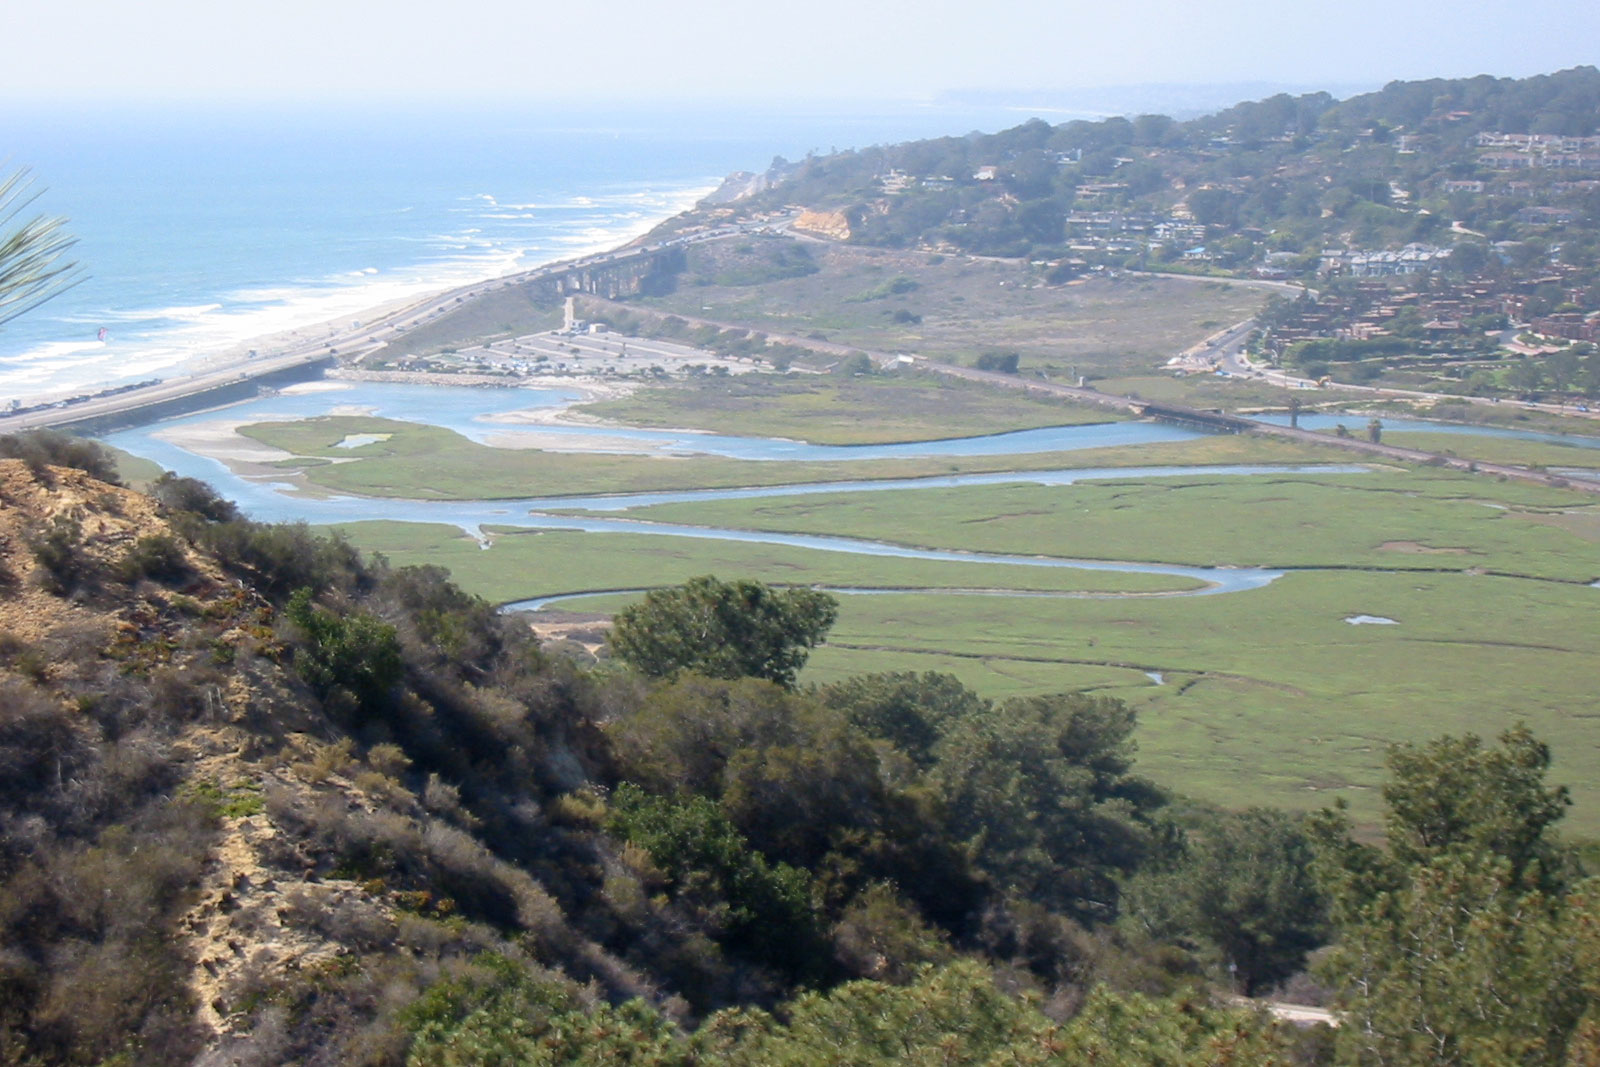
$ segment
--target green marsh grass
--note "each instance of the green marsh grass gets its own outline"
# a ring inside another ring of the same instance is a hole
[[[1230,435],[1159,444],[1009,456],[929,457],[913,459],[785,463],[700,456],[584,454],[490,447],[442,428],[365,416],[332,416],[314,419],[250,424],[239,429],[241,434],[301,457],[282,462],[311,484],[339,492],[413,499],[495,499],[769,485],[928,476],[954,473],[1161,464],[1348,462],[1348,454],[1315,446]],[[351,449],[335,448],[348,434],[387,434],[387,439]]]

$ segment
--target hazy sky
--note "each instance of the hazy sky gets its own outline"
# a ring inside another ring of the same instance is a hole
[[[3,0],[0,25],[8,57],[0,69],[0,96],[11,102],[37,98],[117,100],[178,97],[202,100],[431,97],[699,99],[756,102],[788,98],[928,98],[941,92],[980,89],[1044,90],[1130,84],[1271,82],[1295,85],[1376,85],[1391,79],[1488,74],[1520,76],[1600,61],[1600,4],[1587,0],[1346,0],[1335,3],[1256,0],[814,0],[803,3],[713,0],[255,0]]]

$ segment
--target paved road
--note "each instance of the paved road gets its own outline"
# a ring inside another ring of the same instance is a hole
[[[389,312],[371,313],[346,327],[312,326],[299,332],[318,335],[293,342],[290,347],[230,362],[140,388],[62,406],[54,406],[17,414],[0,414],[0,434],[86,422],[202,394],[224,386],[324,360],[336,355],[347,358],[373,352],[403,333],[487,292],[576,270],[616,264],[678,246],[733,236],[766,226],[782,226],[783,220],[770,222],[725,226],[537,267],[527,271],[445,290]]]
[[[1385,387],[1335,383],[1334,387],[1340,391],[1367,395],[1380,399],[1397,399],[1413,401],[1463,403],[1476,406],[1510,408],[1585,419],[1600,420],[1600,412],[1578,410],[1574,405],[1527,401],[1519,399],[1478,397]],[[1227,370],[1236,376],[1252,378],[1292,390],[1315,390],[1321,387],[1316,381],[1252,363],[1241,352],[1236,353]]]
[[[1131,275],[1146,275],[1178,280],[1194,283],[1212,283],[1256,289],[1299,296],[1308,293],[1314,297],[1318,292],[1299,283],[1253,278],[1235,278],[1149,270],[1143,271],[1127,271]]]

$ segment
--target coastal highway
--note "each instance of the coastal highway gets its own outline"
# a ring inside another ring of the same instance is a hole
[[[767,220],[757,223],[734,224],[676,235],[662,240],[642,243],[539,266],[530,270],[453,288],[393,309],[377,309],[341,325],[327,322],[295,330],[288,343],[261,341],[257,346],[257,354],[227,361],[123,392],[94,396],[68,403],[61,401],[15,413],[0,412],[0,434],[63,426],[93,421],[210,392],[225,386],[333,358],[351,358],[375,351],[402,333],[487,292],[576,270],[613,265],[680,246],[742,234],[764,226],[782,226],[785,220]]]

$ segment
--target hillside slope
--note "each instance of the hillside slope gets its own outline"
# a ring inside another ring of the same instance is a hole
[[[457,591],[438,569],[370,567],[339,542],[244,521],[200,483],[167,477],[148,498],[37,455],[0,462],[0,854],[0,1044],[8,1061],[400,1063],[417,1040],[422,1016],[460,1018],[506,983],[581,1013],[642,997],[664,1026],[732,1004],[771,1004],[803,982],[896,972],[916,959],[948,959],[947,938],[870,880],[920,865],[927,913],[960,932],[984,894],[982,877],[906,810],[887,828],[906,768],[870,758],[866,743],[768,682],[703,680],[664,699],[669,706],[717,708],[774,737],[821,729],[845,765],[821,775],[849,774],[879,831],[851,845],[829,820],[860,817],[813,788],[814,816],[794,827],[769,822],[794,788],[765,770],[770,798],[746,797],[741,824],[757,832],[767,819],[766,860],[716,810],[673,802],[658,746],[678,744],[662,720],[608,738],[602,724],[651,718],[642,680],[620,672],[590,673],[541,653],[527,629]],[[875,951],[861,915],[830,936],[826,916],[843,917],[862,892],[912,935],[907,944]],[[776,859],[799,828],[822,836],[786,846],[797,862],[812,847],[830,888]],[[667,844],[685,832],[702,841],[685,859]],[[622,776],[646,782],[662,800],[629,786],[606,802]],[[661,819],[699,821],[660,837]]]
[[[1253,994],[1295,976],[1329,933],[1327,888],[1342,895],[1345,939],[1390,936],[1357,899],[1370,880],[1312,880],[1313,853],[1347,873],[1389,864],[1397,886],[1427,854],[1385,858],[1355,842],[1336,812],[1310,827],[1278,812],[1171,809],[1166,792],[1134,772],[1133,712],[1115,700],[1075,693],[988,702],[946,674],[870,674],[818,689],[788,689],[784,672],[736,677],[717,654],[727,644],[764,655],[782,634],[784,605],[805,605],[818,640],[833,612],[827,594],[700,578],[647,600],[617,624],[673,653],[661,664],[578,663],[540,648],[524,625],[459,592],[438,567],[391,568],[300,527],[254,525],[197,481],[165,476],[146,497],[108,483],[109,459],[81,441],[1,438],[0,528],[0,1063],[29,1064],[332,1064],[629,1063],[664,1067],[924,1062],[1275,1064],[1331,1063],[1327,1031],[1302,1034],[1212,993],[1223,982]],[[1543,833],[1565,808],[1566,792],[1541,786],[1550,752],[1524,731],[1511,731],[1494,750],[1469,737],[1390,756],[1420,797],[1460,794],[1462,834],[1498,833],[1549,874],[1543,930],[1589,923],[1589,883],[1566,883],[1577,857]],[[1488,1015],[1474,1006],[1446,1025],[1537,1046],[1552,1065],[1588,1051],[1592,939],[1540,935],[1482,960],[1436,945],[1470,989],[1516,986]],[[1353,966],[1328,971],[1349,1010],[1403,1045],[1413,1021]],[[1522,928],[1528,912],[1481,913],[1492,932]],[[707,642],[704,618],[681,608],[715,603],[723,638]],[[1403,810],[1388,827],[1403,846],[1411,836]],[[1494,907],[1511,885],[1478,882]]]
[[[72,469],[0,459],[0,708],[0,926],[6,950],[0,958],[5,1059],[96,1060],[123,1053],[140,1062],[177,1062],[246,1034],[262,1062],[380,1062],[399,1053],[371,1029],[423,988],[484,951],[547,962],[613,998],[653,993],[651,982],[569,925],[562,902],[484,842],[537,835],[541,845],[516,847],[523,862],[557,861],[565,845],[539,809],[547,794],[585,779],[583,746],[444,670],[411,658],[389,724],[362,732],[362,709],[307,682],[293,667],[303,638],[255,584],[265,576],[233,574],[175,530],[172,519],[207,521]],[[279,562],[325,579],[335,599],[376,583],[349,553],[284,530]],[[500,760],[495,812],[477,816],[438,771],[469,777],[475,747],[521,750]],[[500,641],[493,614],[479,613],[477,639]],[[558,691],[562,680],[535,667],[527,681]],[[539,662],[531,643],[494,651]],[[553,692],[545,710],[567,710]]]

